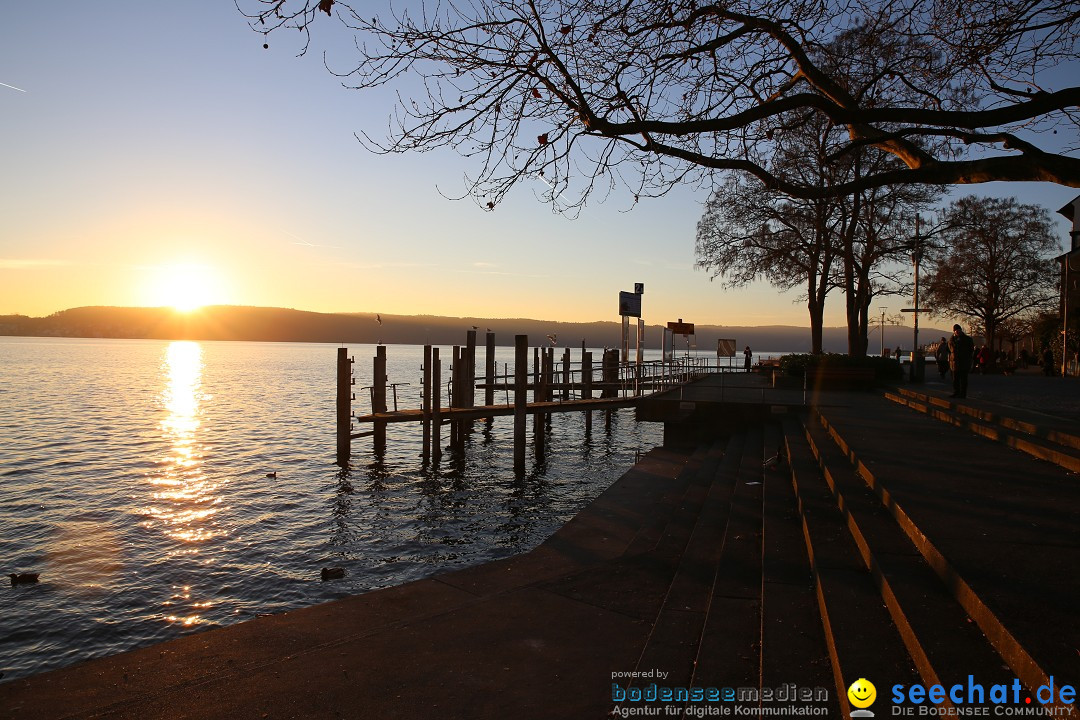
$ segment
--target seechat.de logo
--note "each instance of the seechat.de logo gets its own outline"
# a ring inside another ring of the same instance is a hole
[[[851,705],[857,709],[851,712],[851,717],[874,717],[874,713],[867,709],[873,704],[876,699],[876,688],[871,682],[864,678],[860,678],[850,685],[847,691],[847,696]]]

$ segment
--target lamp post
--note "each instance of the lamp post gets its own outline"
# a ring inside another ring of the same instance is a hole
[[[913,323],[912,370],[913,377],[915,374],[915,365],[916,361],[915,356],[919,346],[918,340],[919,328],[919,274],[921,255],[920,237],[919,233],[920,227],[920,217],[916,213],[915,224],[915,247],[913,256],[914,268],[914,300]]]
[[[921,259],[920,216],[916,213],[915,224],[915,234],[912,258],[914,269],[914,281],[913,308],[902,308],[902,312],[913,312],[913,344],[911,354],[911,361],[910,378],[913,382],[923,380],[923,366],[920,362],[921,357],[918,338],[919,332],[918,320],[920,312],[928,312],[928,310],[919,308],[919,272]]]
[[[884,330],[886,307],[884,306],[880,306],[881,313],[880,328],[880,341],[881,345],[879,355],[880,357],[884,357],[885,342],[884,337]]]

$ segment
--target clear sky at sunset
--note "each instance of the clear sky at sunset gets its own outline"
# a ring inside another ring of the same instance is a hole
[[[492,214],[446,196],[461,195],[469,162],[450,152],[378,157],[362,149],[353,132],[381,133],[392,110],[391,95],[348,91],[323,66],[322,49],[337,68],[347,66],[350,55],[341,35],[318,36],[311,54],[297,59],[300,38],[281,32],[270,37],[268,51],[230,1],[149,2],[110,0],[95,2],[7,2],[0,28],[0,313],[39,315],[82,305],[163,305],[179,301],[289,307],[308,310],[539,318],[570,321],[617,320],[617,292],[645,282],[644,317],[653,324],[675,319],[729,325],[808,324],[796,292],[783,295],[766,286],[726,292],[693,267],[694,232],[705,194],[690,187],[634,207],[626,194],[590,204],[576,221],[556,215],[523,186]],[[1012,195],[1057,210],[1079,191],[1046,184],[1007,187],[999,185],[962,188],[961,193]],[[831,297],[827,325],[843,325],[841,295]],[[892,297],[881,303],[894,312],[911,301]]]

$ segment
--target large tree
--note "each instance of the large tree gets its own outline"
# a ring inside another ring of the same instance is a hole
[[[929,249],[927,257],[931,270],[927,279],[925,298],[934,315],[946,317],[962,316],[972,319],[982,330],[990,347],[994,348],[1000,326],[1012,318],[1054,309],[1057,302],[1057,266],[1052,258],[1061,251],[1054,226],[1046,209],[1039,206],[1019,203],[1015,198],[999,199],[969,196],[953,202],[943,213],[942,245]]]
[[[821,350],[821,327],[826,296],[833,287],[843,292],[848,333],[848,354],[862,356],[867,352],[870,307],[875,295],[896,292],[902,285],[887,272],[896,269],[895,260],[907,254],[917,212],[938,196],[935,186],[905,184],[866,188],[847,195],[802,198],[771,189],[742,174],[733,175],[710,199],[697,234],[697,263],[734,287],[760,276],[784,290],[805,283],[814,353]],[[854,183],[864,176],[899,167],[896,157],[872,147],[860,147],[845,153],[846,131],[819,114],[804,110],[785,114],[785,131],[772,139],[772,170],[787,184],[823,188]],[[873,80],[861,72],[861,33],[854,31],[841,34],[824,53],[832,64],[844,63],[847,87],[861,95],[874,93]]]
[[[773,190],[742,174],[728,173],[723,184],[714,189],[696,229],[696,264],[728,287],[741,287],[761,278],[784,291],[801,287],[809,316],[812,353],[822,353],[823,319],[827,294],[834,288],[835,265],[845,244],[841,238],[854,232],[859,196],[798,198]],[[822,187],[849,180],[852,163],[828,161],[836,146],[836,128],[812,114],[804,113],[803,121],[774,141],[774,166],[790,180]]]
[[[661,194],[687,179],[710,179],[715,171],[740,170],[793,197],[835,196],[898,183],[963,184],[996,180],[1049,181],[1080,187],[1080,159],[1075,158],[1080,90],[1064,67],[1076,62],[1080,8],[1073,0],[738,0],[713,3],[696,0],[417,0],[396,13],[340,0],[236,0],[256,29],[268,35],[279,28],[299,28],[306,39],[321,22],[336,18],[355,38],[353,64],[340,71],[349,86],[366,89],[394,83],[401,99],[386,139],[361,135],[376,151],[399,152],[450,146],[474,160],[469,189],[483,207],[493,208],[515,183],[542,174],[551,187],[549,199],[579,207],[592,192],[626,184],[634,196]],[[902,164],[824,187],[781,176],[772,165],[773,142],[806,110],[844,128],[848,139],[835,157],[869,145],[898,158]],[[344,61],[331,54],[329,65],[339,69]]]
[[[833,236],[839,207],[835,201],[825,198],[805,201],[787,198],[737,176],[730,176],[726,184],[710,197],[697,229],[696,264],[728,287],[741,287],[761,278],[784,291],[803,287],[811,333],[811,353],[821,353],[824,310],[826,297],[832,287],[830,280],[838,246]]]
[[[843,243],[839,253],[843,260],[836,283],[844,292],[849,355],[866,355],[873,300],[879,296],[899,294],[912,291],[912,256],[927,244],[926,230],[919,227],[918,215],[941,195],[933,186],[905,185],[868,189],[860,192],[853,232],[840,236]]]

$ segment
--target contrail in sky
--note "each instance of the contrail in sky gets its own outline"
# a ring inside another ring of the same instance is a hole
[[[315,244],[302,239],[291,233],[285,230],[281,231],[297,240],[292,244],[308,247],[318,247],[340,249],[340,246],[335,246]]]
[[[27,92],[26,90],[1,82],[0,81],[0,86],[3,86],[23,93]]]

